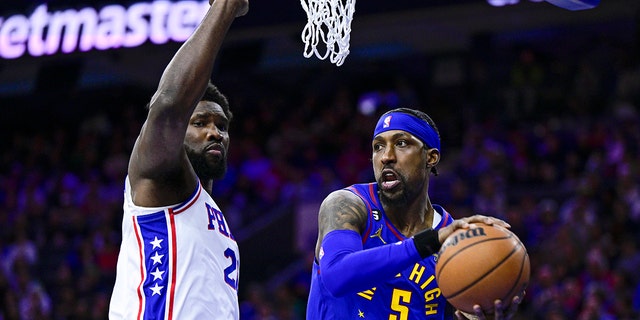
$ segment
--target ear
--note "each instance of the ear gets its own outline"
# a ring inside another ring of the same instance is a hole
[[[431,148],[427,150],[427,156],[426,167],[429,168],[434,167],[439,163],[440,157],[440,151],[434,148]]]

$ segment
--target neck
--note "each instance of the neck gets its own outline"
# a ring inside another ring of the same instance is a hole
[[[410,237],[419,232],[432,227],[434,216],[434,209],[428,197],[427,197],[421,201],[408,205],[396,206],[391,206],[383,205],[386,214],[393,224],[401,233],[407,237]]]
[[[212,196],[212,190],[213,180],[211,179],[200,179],[200,182],[204,190]]]

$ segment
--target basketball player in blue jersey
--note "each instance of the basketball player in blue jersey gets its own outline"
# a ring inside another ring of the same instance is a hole
[[[232,116],[226,98],[209,82],[215,59],[228,29],[236,17],[244,15],[248,10],[248,0],[215,0],[194,32],[176,53],[164,71],[157,90],[149,102],[147,118],[134,145],[125,182],[123,232],[117,267],[117,275],[110,303],[109,319],[215,319],[226,320],[239,318],[238,294],[239,258],[238,247],[222,213],[211,196],[213,180],[222,178],[225,173],[229,140],[228,128]]]
[[[331,193],[322,203],[319,212],[319,231],[313,267],[312,281],[307,310],[307,320],[351,319],[382,320],[432,319],[472,318],[486,319],[480,307],[475,305],[475,315],[466,315],[454,310],[443,297],[435,280],[436,255],[443,241],[458,228],[474,228],[472,223],[479,222],[510,227],[506,222],[491,217],[479,215],[456,220],[442,207],[431,203],[428,193],[430,173],[437,174],[436,167],[440,159],[440,137],[436,126],[430,117],[418,110],[400,108],[385,113],[377,123],[372,142],[372,155],[375,183],[357,184]],[[508,319],[516,313],[521,297],[516,297],[510,307],[504,309],[501,300],[495,303],[495,319]]]

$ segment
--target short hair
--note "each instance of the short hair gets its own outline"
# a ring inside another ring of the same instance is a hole
[[[231,112],[229,103],[227,97],[223,94],[221,92],[213,83],[209,82],[202,98],[201,97],[201,101],[208,101],[213,102],[219,105],[222,109],[226,117],[231,121],[233,117],[233,113]]]
[[[433,128],[437,135],[439,140],[442,140],[438,129],[434,121],[425,113],[419,110],[415,109],[401,107],[401,108],[392,109],[384,113],[383,116],[390,113],[397,112],[408,114],[418,118],[426,122]],[[430,169],[432,173],[437,176],[438,172],[435,166]],[[428,147],[425,143],[425,149]]]

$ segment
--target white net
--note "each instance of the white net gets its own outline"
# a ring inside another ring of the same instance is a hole
[[[342,65],[346,57],[349,53],[349,48],[351,25],[355,8],[355,0],[301,0],[301,4],[307,15],[307,23],[302,32],[302,39],[305,44],[304,53],[305,58],[309,58],[313,55],[324,61],[328,56],[330,61],[338,66]],[[318,46],[326,44],[326,50],[322,49],[319,50]]]

